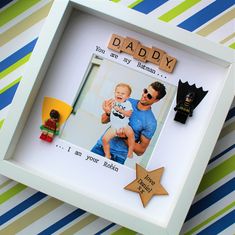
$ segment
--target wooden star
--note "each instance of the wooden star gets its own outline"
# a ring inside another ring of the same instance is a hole
[[[136,164],[136,179],[126,186],[123,188],[130,191],[139,193],[143,206],[145,207],[154,195],[168,195],[168,193],[160,183],[160,180],[164,170],[164,167],[159,168],[152,171],[148,171],[142,167],[140,165]]]

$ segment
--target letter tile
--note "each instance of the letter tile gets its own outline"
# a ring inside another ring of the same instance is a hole
[[[147,59],[149,52],[150,48],[145,46],[141,44],[140,43],[137,47],[133,56],[134,59],[139,60],[143,62],[146,62],[147,60]]]
[[[172,73],[177,61],[176,58],[173,57],[167,54],[164,54],[160,63],[159,68],[160,69],[165,71],[169,73]]]
[[[121,52],[122,45],[124,41],[124,37],[120,36],[116,34],[112,34],[111,38],[108,45],[108,48],[115,51],[120,52]]]
[[[129,37],[126,37],[124,40],[123,44],[122,45],[121,51],[131,55],[133,55],[139,43],[139,41]]]
[[[149,51],[148,58],[147,56],[147,61],[148,61],[154,64],[159,65],[162,58],[165,53],[166,52],[158,48],[152,47]]]

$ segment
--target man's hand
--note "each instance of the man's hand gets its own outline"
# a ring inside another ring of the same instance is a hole
[[[107,99],[109,100],[105,100],[102,105],[102,107],[105,113],[110,114],[111,112],[112,107],[114,102],[114,99]]]
[[[102,105],[102,108],[104,112],[101,116],[101,123],[105,124],[109,122],[110,122],[110,115],[112,107],[113,107],[114,99],[108,99],[110,100],[105,100]]]
[[[141,135],[140,137],[140,141],[137,143],[135,143],[134,148],[134,153],[138,156],[139,156],[143,155],[149,145],[151,139],[146,138],[145,136]],[[124,142],[128,145],[128,139],[126,139],[127,136],[125,134],[124,128],[121,128],[117,130],[116,133],[118,137],[123,138]]]
[[[127,137],[125,133],[124,128],[121,128],[117,130],[116,133],[118,137],[126,139],[125,138]]]

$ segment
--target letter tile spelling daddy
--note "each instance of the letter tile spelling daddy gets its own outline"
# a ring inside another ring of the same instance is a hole
[[[115,34],[112,34],[111,38],[108,44],[108,48],[115,51],[120,53],[123,52],[133,56],[134,59],[144,62],[150,62],[160,67],[158,68],[169,73],[172,73],[175,67],[177,60],[173,57],[167,54],[164,50],[154,47],[148,47],[142,44],[137,40],[129,37],[123,37],[119,35]]]

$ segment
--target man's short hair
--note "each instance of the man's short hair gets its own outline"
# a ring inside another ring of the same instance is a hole
[[[157,82],[154,82],[151,84],[150,85],[154,90],[158,92],[158,96],[155,98],[159,100],[163,98],[166,94],[166,90],[165,86],[161,83],[156,81]]]

